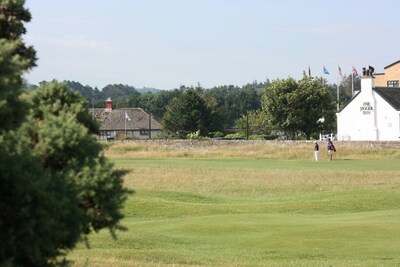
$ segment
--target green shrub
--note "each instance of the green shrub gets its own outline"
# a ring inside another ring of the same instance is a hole
[[[229,134],[224,137],[227,139],[245,139],[246,137],[245,133],[239,132],[234,134]]]
[[[211,132],[207,135],[212,138],[217,137],[224,137],[224,134],[222,132],[218,131],[214,132]]]
[[[187,139],[192,140],[207,140],[211,139],[209,137],[205,137],[200,135],[200,130],[197,131],[192,133],[187,134],[186,137]]]

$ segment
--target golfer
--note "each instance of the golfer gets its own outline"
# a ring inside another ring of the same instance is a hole
[[[317,163],[319,159],[319,146],[317,141],[314,141],[314,158]]]
[[[328,138],[327,149],[330,162],[333,158],[332,159],[333,155],[333,154],[335,151],[336,150],[334,145],[330,138]]]

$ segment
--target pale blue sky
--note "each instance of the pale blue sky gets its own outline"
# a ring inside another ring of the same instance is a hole
[[[312,75],[321,76],[324,64],[331,74],[325,77],[332,83],[337,81],[338,65],[345,74],[350,74],[352,65],[360,71],[363,66],[373,65],[377,72],[383,72],[384,67],[400,59],[398,16],[400,9],[400,0],[337,0],[333,1],[313,0],[163,0],[26,0],[26,6],[32,13],[32,21],[26,25],[28,32],[25,36],[25,41],[37,49],[38,66],[25,76],[33,84],[46,80],[71,80],[102,89],[107,84],[119,83],[140,87],[153,87],[161,89],[168,89],[200,84],[205,88],[231,84],[240,86],[258,80],[293,77],[299,80],[310,65]]]

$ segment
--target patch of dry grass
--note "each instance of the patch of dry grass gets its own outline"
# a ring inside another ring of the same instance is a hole
[[[153,140],[151,141],[133,141],[106,143],[107,148],[105,152],[106,156],[113,158],[194,158],[217,157],[231,157],[254,158],[277,159],[285,160],[296,159],[309,159],[313,157],[313,148],[314,146],[312,141],[243,141],[237,140],[233,141],[221,140],[204,141],[176,140]],[[335,157],[343,159],[400,159],[400,142],[336,142],[337,153],[335,153]],[[320,142],[320,148],[321,160],[327,159],[326,150],[326,142]]]
[[[125,178],[126,186],[130,188],[150,190],[162,190],[188,192],[203,194],[234,195],[239,195],[248,197],[265,194],[286,194],[295,191],[320,191],[326,188],[332,189],[361,188],[379,187],[386,188],[400,187],[400,171],[395,170],[379,171],[331,170],[322,169],[310,170],[303,170],[295,169],[291,170],[277,169],[249,168],[197,168],[194,166],[159,166],[155,165],[147,166],[139,164],[131,166],[132,170]]]

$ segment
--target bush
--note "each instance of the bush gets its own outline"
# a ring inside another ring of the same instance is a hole
[[[246,137],[246,135],[244,134],[245,133],[240,132],[233,134],[229,134],[224,137],[227,139],[237,140],[240,139],[245,139]]]
[[[186,138],[190,140],[207,140],[211,139],[209,137],[205,137],[200,135],[200,130],[197,131],[193,133],[190,133],[186,135]]]
[[[211,132],[207,135],[212,138],[220,137],[224,137],[224,134],[222,132],[218,131],[214,132]]]

